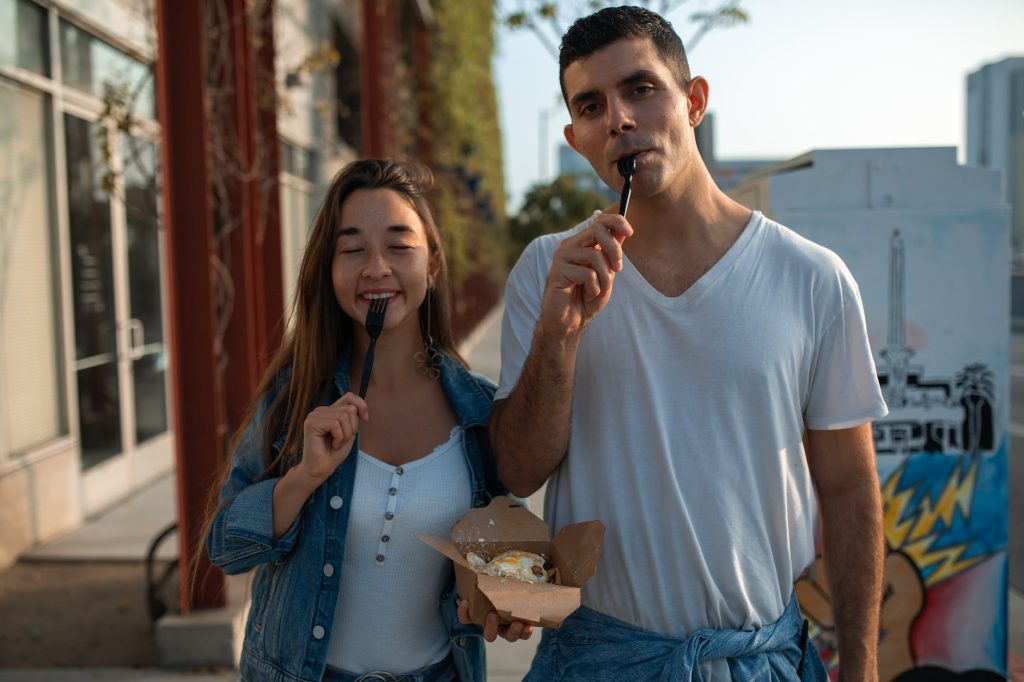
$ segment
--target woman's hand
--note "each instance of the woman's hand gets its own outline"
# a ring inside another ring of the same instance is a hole
[[[533,625],[519,620],[514,620],[506,625],[501,624],[500,618],[496,611],[492,610],[487,615],[483,629],[484,638],[488,642],[493,642],[499,636],[510,642],[529,639],[533,631]],[[472,621],[469,613],[468,602],[464,599],[459,599],[457,612],[460,622],[465,625],[471,625]]]
[[[303,458],[279,480],[273,490],[273,538],[279,538],[291,527],[307,499],[337,468],[347,458],[359,428],[359,420],[367,421],[369,417],[368,408],[364,400],[351,392],[344,395],[331,405],[316,408],[306,417],[303,428]]]
[[[348,392],[331,405],[319,407],[310,412],[305,420],[303,428],[303,453],[301,461],[295,467],[297,474],[301,474],[311,484],[311,489],[315,489],[327,479],[348,456],[360,426],[360,420],[367,421],[369,417],[368,406],[364,400],[352,392]]]

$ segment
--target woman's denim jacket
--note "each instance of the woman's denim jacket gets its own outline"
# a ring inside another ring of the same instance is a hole
[[[243,680],[320,682],[323,673],[336,605],[339,601],[339,585],[357,457],[349,457],[312,495],[291,527],[280,538],[274,539],[272,528],[272,494],[279,477],[263,476],[266,467],[259,424],[273,396],[268,396],[233,454],[233,467],[220,495],[220,506],[206,541],[211,561],[227,574],[238,574],[256,568],[240,666]],[[441,384],[464,430],[464,450],[470,474],[474,507],[486,506],[494,495],[504,494],[497,477],[486,430],[495,388],[489,380],[470,372],[445,355],[439,364]],[[480,682],[485,678],[484,642],[479,628],[460,624],[456,615],[456,597],[453,579],[439,596],[439,607],[451,637],[453,656],[461,681]],[[331,404],[348,390],[348,354],[337,364],[332,389],[322,404]],[[284,445],[285,437],[282,432],[273,445],[275,455]]]

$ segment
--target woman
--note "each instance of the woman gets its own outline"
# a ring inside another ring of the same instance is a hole
[[[446,559],[413,537],[418,533],[445,535],[468,508],[482,506],[502,492],[485,432],[495,386],[467,369],[454,348],[450,328],[446,262],[424,193],[430,176],[416,167],[390,161],[368,160],[350,164],[333,179],[317,216],[301,266],[293,312],[294,325],[261,382],[238,441],[205,538],[211,561],[230,575],[256,568],[241,664],[242,679],[329,681],[392,679],[415,681],[483,680],[485,672],[481,630],[457,621],[452,568]],[[363,324],[372,299],[388,300],[365,401],[351,391],[359,382],[370,338]]]

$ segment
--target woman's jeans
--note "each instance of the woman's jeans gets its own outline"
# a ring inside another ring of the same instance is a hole
[[[458,682],[458,678],[451,654],[441,661],[424,667],[414,671],[397,674],[383,671],[379,671],[358,675],[341,670],[327,667],[321,682]]]

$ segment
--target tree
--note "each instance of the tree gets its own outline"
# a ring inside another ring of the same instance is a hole
[[[538,236],[567,229],[597,209],[605,208],[611,202],[597,190],[581,186],[577,175],[561,175],[549,183],[539,183],[532,186],[526,195],[521,209],[509,222],[509,247],[506,252],[509,265],[514,264],[527,244]]]
[[[517,0],[517,9],[506,14],[502,18],[504,24],[512,29],[527,29],[533,32],[540,42],[557,61],[558,55],[557,46],[567,27],[566,16],[581,17],[605,7],[620,4],[606,0],[564,0],[560,2],[541,0]],[[683,43],[690,52],[708,32],[716,28],[725,28],[750,22],[749,13],[741,7],[742,0],[724,0],[721,5],[711,11],[695,12],[688,17],[695,26],[694,33]],[[644,6],[664,16],[684,4],[688,0],[637,0],[636,4]]]

